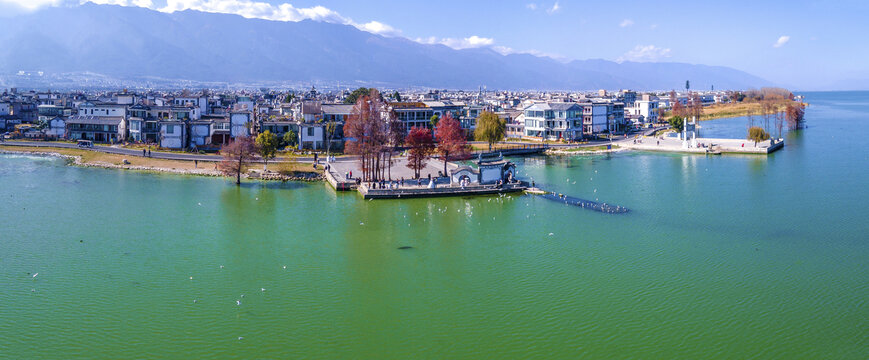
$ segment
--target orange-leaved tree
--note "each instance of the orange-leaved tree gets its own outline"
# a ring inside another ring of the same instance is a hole
[[[437,152],[441,155],[444,162],[444,176],[449,176],[447,172],[447,164],[451,159],[464,157],[467,153],[467,141],[460,123],[448,112],[437,122],[435,130],[435,135],[438,142],[437,147]]]
[[[408,162],[407,167],[414,170],[415,179],[420,177],[420,171],[425,167],[425,163],[429,156],[434,151],[434,144],[431,131],[430,129],[423,127],[412,127],[410,131],[405,139],[405,143],[408,148]]]

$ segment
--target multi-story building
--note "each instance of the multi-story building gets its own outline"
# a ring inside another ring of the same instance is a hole
[[[658,111],[659,104],[658,99],[653,96],[648,94],[643,94],[640,99],[634,102],[633,106],[627,109],[627,110],[633,118],[639,118],[641,115],[644,123],[639,125],[658,123]]]
[[[523,110],[525,135],[524,136],[544,140],[559,140],[564,139],[573,140],[581,138],[583,133],[582,120],[582,114],[583,108],[579,105],[575,103],[563,102],[551,102],[549,103],[536,103]]]
[[[125,139],[126,130],[124,117],[116,116],[75,115],[70,117],[65,123],[66,129],[65,133],[67,138],[73,140],[91,140],[97,142],[103,142],[114,143]]]
[[[434,110],[428,106],[423,102],[394,102],[389,104],[389,106],[396,115],[398,121],[401,122],[406,132],[409,132],[412,127],[417,127],[432,128],[431,119],[434,114]]]
[[[608,112],[608,102],[602,101],[588,101],[578,104],[582,107],[581,116],[581,126],[579,122],[575,122],[574,128],[584,136],[590,136],[602,133],[608,130],[609,125]]]
[[[90,101],[79,104],[78,109],[78,115],[81,116],[106,117],[119,117],[123,118],[127,115],[126,113],[127,105],[113,103]]]

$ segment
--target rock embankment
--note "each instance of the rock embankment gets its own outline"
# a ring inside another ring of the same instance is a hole
[[[582,148],[560,149],[555,149],[553,148],[546,150],[545,154],[548,155],[560,156],[583,155],[601,154],[619,152],[628,150],[630,149],[615,146],[609,150],[604,149],[594,150],[583,150]]]
[[[258,173],[254,174],[250,173],[248,175],[249,178],[271,181],[295,181],[314,182],[323,181],[325,178],[323,174],[318,172],[297,172],[290,174],[283,174],[276,172],[267,172],[265,173]]]

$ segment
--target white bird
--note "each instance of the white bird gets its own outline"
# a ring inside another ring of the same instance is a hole
[[[359,225],[362,226],[365,224],[362,222],[361,221]]]
[[[283,269],[286,269],[288,267],[285,265],[283,265]]]
[[[190,280],[194,280],[193,279],[192,275],[191,277],[189,277]]]
[[[238,337],[238,340],[243,340],[244,338],[245,337],[240,337],[242,336]]]
[[[33,274],[32,278],[34,278],[38,276],[39,275],[38,271],[37,273]]]
[[[239,296],[242,298],[244,298],[245,295],[243,294]]]
[[[198,302],[195,298],[193,301],[193,303],[197,303]]]
[[[551,232],[547,235],[552,236],[555,234]]]
[[[202,206],[201,201],[200,203],[199,201],[198,206]]]
[[[240,300],[238,300],[236,301],[237,305],[241,305]]]
[[[254,199],[258,201],[260,199],[257,197]]]
[[[219,267],[220,269],[224,269],[224,265],[220,265]]]
[[[267,290],[265,288],[261,288],[261,292],[265,292]]]

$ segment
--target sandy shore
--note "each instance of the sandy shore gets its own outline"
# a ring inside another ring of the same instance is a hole
[[[211,168],[181,168],[171,167],[149,166],[130,164],[120,164],[103,161],[84,161],[82,156],[66,154],[54,151],[40,151],[18,150],[0,149],[0,154],[9,154],[43,156],[48,156],[62,158],[68,161],[70,165],[86,167],[125,170],[183,175],[217,177],[223,176],[223,174],[215,168],[214,163],[202,163]],[[252,179],[278,181],[323,181],[322,174],[311,172],[298,174],[298,176],[289,176],[271,172],[264,174],[258,172],[255,174],[243,174],[243,177]]]

